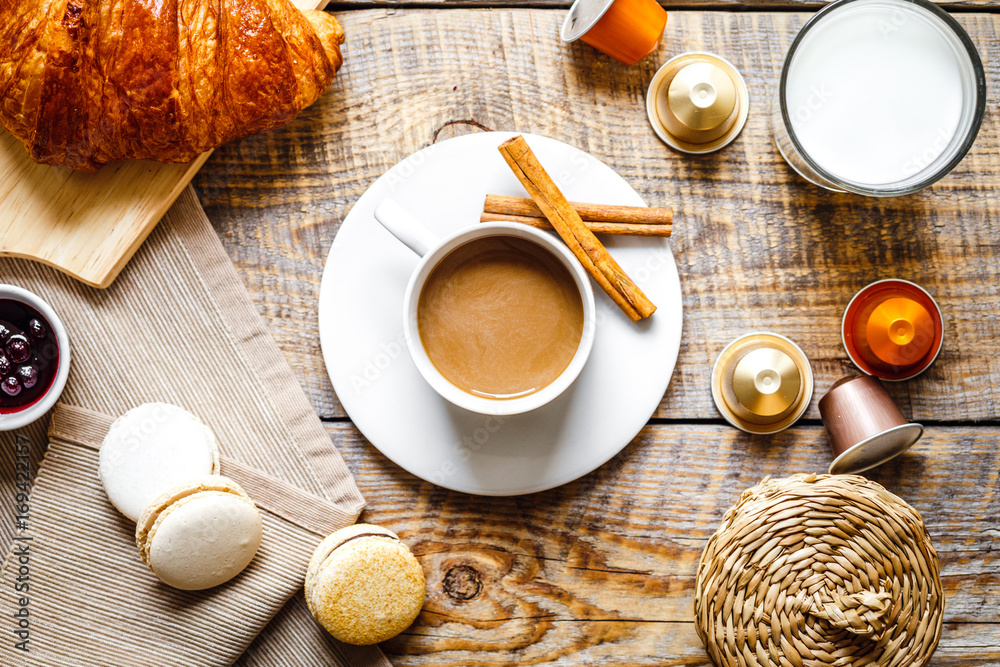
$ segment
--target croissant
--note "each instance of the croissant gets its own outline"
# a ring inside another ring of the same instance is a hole
[[[187,162],[206,151],[237,138],[281,126],[313,102],[327,89],[343,61],[340,49],[345,34],[336,19],[321,11],[300,11],[287,0],[0,0],[0,123],[23,143],[34,161],[90,172],[105,164],[122,159],[148,159],[164,162]]]

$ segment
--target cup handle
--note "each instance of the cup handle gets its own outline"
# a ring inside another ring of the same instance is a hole
[[[375,210],[374,217],[381,225],[401,242],[418,255],[423,257],[435,246],[439,243],[439,239],[407,211],[392,199],[386,199]]]

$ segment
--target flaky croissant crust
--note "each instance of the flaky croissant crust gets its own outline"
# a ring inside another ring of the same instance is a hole
[[[109,162],[130,158],[182,163],[235,138],[271,129],[286,123],[325,92],[343,62],[340,47],[345,35],[336,19],[321,11],[300,11],[287,0],[0,0],[0,124],[22,141],[35,161],[91,172]]]

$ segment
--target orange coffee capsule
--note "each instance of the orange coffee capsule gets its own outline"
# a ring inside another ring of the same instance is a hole
[[[943,319],[940,309],[930,294],[916,284],[904,280],[890,279],[875,282],[865,287],[853,297],[845,311],[842,326],[844,347],[852,361],[863,372],[888,381],[899,381],[912,378],[926,370],[938,356],[943,343]]]
[[[667,20],[667,12],[654,0],[575,0],[566,16],[561,31],[561,39],[567,43],[579,39],[626,65],[631,65],[658,50]]]

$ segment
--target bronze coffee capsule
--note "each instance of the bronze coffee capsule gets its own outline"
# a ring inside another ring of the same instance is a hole
[[[651,81],[647,94],[647,114],[654,131],[663,141],[676,150],[687,153],[700,154],[716,151],[731,143],[744,127],[749,111],[749,93],[743,77],[730,62],[714,54],[701,52],[692,52],[676,56],[665,63]]]
[[[717,407],[724,418],[735,427],[753,434],[771,434],[787,428],[799,418],[809,406],[813,390],[813,376],[808,359],[799,347],[789,339],[773,333],[755,332],[737,338],[723,349],[714,366],[712,376],[712,393]]]
[[[829,468],[830,474],[854,474],[873,468],[904,452],[919,440],[925,428],[917,423],[910,423],[902,414],[879,381],[871,376],[855,376],[839,379],[819,402],[819,408],[829,439],[834,459]]]

